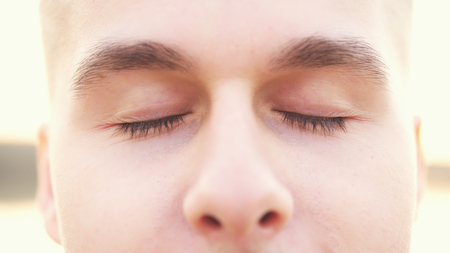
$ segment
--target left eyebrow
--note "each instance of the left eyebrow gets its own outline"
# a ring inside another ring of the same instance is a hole
[[[192,63],[180,51],[173,47],[152,41],[144,41],[142,42],[136,42],[132,44],[110,43],[102,43],[96,46],[91,50],[90,54],[80,62],[72,78],[72,89],[77,93],[81,93],[88,88],[93,83],[101,79],[105,75],[112,72],[117,72],[125,70],[135,70],[140,69],[153,70],[188,71],[192,69]]]
[[[388,68],[384,63],[379,53],[368,43],[360,39],[351,37],[335,39],[317,36],[312,36],[299,40],[294,40],[287,44],[280,53],[272,59],[273,69],[277,70],[290,69],[301,67],[306,68],[322,68],[335,66],[345,68],[349,68],[379,84],[386,85],[388,78]]]

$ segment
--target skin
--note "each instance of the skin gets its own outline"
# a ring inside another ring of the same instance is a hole
[[[39,199],[48,234],[68,252],[345,252],[409,252],[411,229],[422,190],[424,170],[417,139],[420,122],[408,112],[404,104],[405,66],[387,24],[383,2],[335,1],[287,1],[281,5],[267,1],[167,1],[86,1],[60,8],[71,12],[62,24],[66,34],[66,43],[47,55],[52,98],[52,120],[40,129],[39,160]],[[358,37],[376,50],[387,67],[389,76],[386,85],[381,85],[355,70],[338,67],[275,69],[269,67],[274,55],[292,40],[300,40],[315,35],[334,38]],[[195,66],[194,71],[152,70],[141,69],[104,72],[80,94],[73,90],[73,76],[77,67],[95,45],[104,41],[131,44],[137,41],[152,41],[172,46],[186,55]],[[117,125],[124,122],[146,121],[184,113],[189,113],[173,127],[131,139],[129,133],[120,132]],[[286,121],[276,110],[320,117],[345,117],[345,128],[325,132],[308,124],[303,128]]]

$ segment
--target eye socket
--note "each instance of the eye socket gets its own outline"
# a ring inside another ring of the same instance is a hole
[[[290,125],[292,127],[296,127],[302,130],[309,130],[313,132],[320,132],[325,135],[329,135],[338,130],[346,132],[346,117],[325,117],[305,115],[300,114],[291,112],[281,111],[275,111],[280,114],[283,118],[283,123]]]
[[[154,136],[158,135],[165,131],[168,132],[172,131],[184,123],[184,117],[190,113],[183,113],[185,114],[174,115],[157,119],[147,121],[131,122],[121,123],[117,125],[116,135],[127,135],[128,138],[133,139],[144,138],[150,135]],[[331,134],[336,131],[339,130],[346,132],[346,117],[323,117],[306,115],[290,112],[274,110],[283,117],[283,123],[300,129],[301,130],[309,130],[313,132],[320,132],[326,135]]]
[[[161,134],[164,131],[169,132],[175,129],[179,126],[184,123],[184,117],[190,113],[186,113],[184,114],[174,115],[157,119],[147,121],[135,122],[131,122],[121,123],[117,125],[116,135],[125,135],[131,139],[145,138],[150,134],[153,136]]]

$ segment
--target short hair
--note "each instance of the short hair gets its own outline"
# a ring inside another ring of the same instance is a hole
[[[50,98],[53,91],[52,87],[56,81],[55,73],[57,72],[57,66],[61,61],[62,57],[66,54],[72,39],[71,38],[70,30],[71,26],[70,21],[70,17],[72,13],[72,4],[64,0],[41,0],[39,9],[40,13],[42,34],[43,47],[47,72],[47,80],[49,88]]]
[[[385,3],[385,8],[384,8],[387,13],[387,19],[385,24],[388,28],[389,35],[393,38],[392,43],[394,43],[394,48],[397,49],[398,55],[399,60],[403,67],[405,72],[409,69],[410,55],[410,45],[412,25],[413,0],[388,0],[383,3]]]

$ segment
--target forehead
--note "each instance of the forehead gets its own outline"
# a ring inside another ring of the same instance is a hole
[[[249,43],[254,48],[268,41],[284,40],[294,37],[304,37],[320,33],[364,37],[371,39],[375,35],[374,31],[379,27],[380,11],[380,1],[365,1],[347,0],[343,1],[325,0],[305,1],[226,1],[220,0],[198,1],[132,1],[117,0],[113,1],[83,1],[83,4],[72,4],[72,26],[77,38],[89,43],[113,37],[118,38],[151,39],[161,41],[169,41],[173,43],[194,44],[206,43],[201,46],[209,46],[208,42],[215,44],[226,44],[230,47],[238,45],[243,48]]]
[[[380,34],[380,21],[382,14],[380,1],[332,0],[300,1],[228,1],[219,0],[199,1],[133,1],[115,0],[113,1],[83,1],[76,4],[70,3],[70,16],[71,38],[75,47],[68,50],[75,53],[73,67],[86,56],[92,47],[101,42],[109,41],[129,43],[135,41],[153,41],[175,46],[195,57],[199,56],[200,65],[223,72],[245,71],[245,66],[251,66],[263,61],[266,56],[279,49],[294,39],[302,39],[310,36],[353,37],[361,38],[379,51],[383,51],[381,47],[383,38]]]

